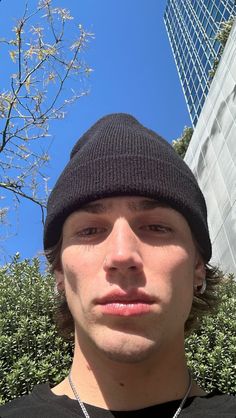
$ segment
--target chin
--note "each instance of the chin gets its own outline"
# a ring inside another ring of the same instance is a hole
[[[116,362],[125,363],[138,363],[146,360],[152,356],[158,349],[158,344],[155,342],[144,337],[139,336],[135,335],[118,335],[112,338],[107,338],[103,337],[102,341],[94,341],[96,348],[105,356],[109,359]]]

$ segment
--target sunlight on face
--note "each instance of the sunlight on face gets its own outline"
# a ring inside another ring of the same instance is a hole
[[[90,203],[68,217],[63,228],[63,239],[61,256],[62,270],[56,272],[57,281],[63,282],[69,307],[75,321],[76,335],[82,350],[98,350],[116,361],[140,361],[173,344],[173,341],[184,341],[184,325],[191,309],[194,280],[198,277],[203,264],[197,253],[189,226],[184,217],[172,208],[158,204],[155,200],[139,197],[116,197],[103,199]]]

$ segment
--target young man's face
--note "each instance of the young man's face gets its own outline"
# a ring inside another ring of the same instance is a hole
[[[61,271],[56,271],[56,278],[60,288],[64,287],[68,304],[75,322],[76,333],[82,350],[90,350],[101,353],[116,361],[131,362],[141,361],[158,352],[174,346],[175,342],[184,340],[184,326],[191,308],[193,293],[193,286],[201,284],[204,273],[204,265],[196,249],[188,223],[183,216],[172,208],[159,205],[155,200],[139,197],[117,197],[103,199],[90,203],[68,217],[63,228],[63,238],[61,256]]]

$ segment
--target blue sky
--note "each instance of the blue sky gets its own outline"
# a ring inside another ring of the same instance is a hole
[[[75,142],[87,128],[99,118],[106,114],[114,112],[125,112],[130,113],[136,117],[146,126],[156,131],[170,141],[177,138],[181,133],[185,125],[191,125],[185,102],[164,24],[163,17],[166,4],[166,0],[99,0],[74,0],[70,1],[54,0],[53,5],[69,8],[76,21],[83,24],[86,29],[94,33],[95,39],[91,41],[84,55],[84,59],[94,70],[86,83],[90,90],[90,94],[68,109],[68,113],[65,119],[53,124],[50,131],[53,139],[50,153],[51,158],[47,171],[50,178],[49,185],[52,188],[58,176],[68,160],[70,150]],[[11,219],[10,238],[0,242],[0,258],[1,264],[16,252],[20,253],[22,258],[29,257],[39,254],[42,250],[42,228],[40,211],[29,202],[22,202],[20,209]],[[15,23],[16,19],[20,16],[25,4],[24,0],[17,2],[10,0],[3,0],[0,4],[0,38],[4,37]],[[5,76],[3,62],[1,62],[0,79],[0,90],[8,87],[9,81]],[[29,0],[29,7],[36,7],[37,1]]]

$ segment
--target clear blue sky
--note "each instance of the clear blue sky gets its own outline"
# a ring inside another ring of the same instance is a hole
[[[76,21],[82,23],[84,27],[95,33],[95,38],[91,43],[85,54],[84,58],[94,70],[89,80],[90,94],[71,107],[65,119],[54,124],[51,128],[51,133],[54,139],[51,148],[51,158],[48,169],[50,180],[49,184],[52,188],[59,174],[67,162],[70,151],[74,143],[88,127],[103,115],[114,112],[127,112],[132,114],[140,120],[143,124],[159,133],[169,141],[177,138],[181,133],[185,125],[191,125],[164,24],[163,16],[167,0],[74,0],[70,1],[54,0],[54,5],[69,8]],[[16,252],[20,252],[22,258],[31,257],[42,251],[42,227],[40,213],[38,209],[28,202],[23,202],[16,218],[12,217],[11,237],[7,240],[0,242],[0,254],[1,264]],[[2,0],[0,4],[0,38],[4,36],[10,29],[21,14],[25,1]],[[0,79],[0,89],[7,88],[7,82],[4,77],[3,62],[1,62]],[[34,7],[38,3],[34,0],[28,0],[30,7]]]

